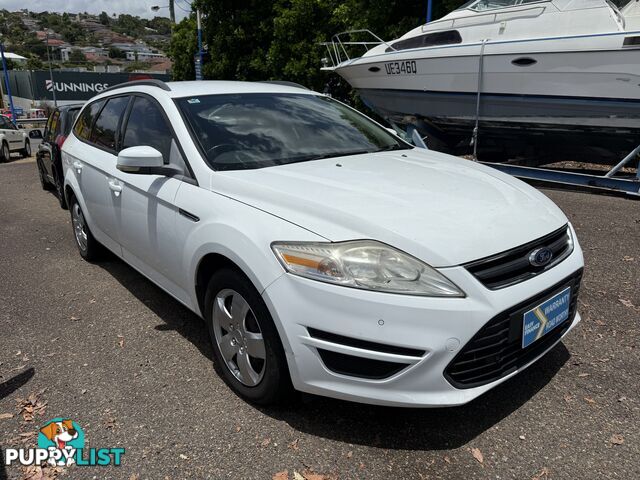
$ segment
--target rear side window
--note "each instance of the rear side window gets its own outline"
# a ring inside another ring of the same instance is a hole
[[[83,140],[88,141],[90,137],[91,130],[93,122],[104,102],[102,99],[87,106],[83,111],[74,128],[74,134],[79,138]]]
[[[117,132],[121,117],[129,101],[129,97],[117,97],[109,99],[97,118],[90,138],[90,141],[100,147],[115,151],[117,150]]]
[[[134,103],[129,116],[122,144],[122,149],[137,146],[150,146],[155,148],[162,153],[165,164],[169,163],[171,150],[172,134],[171,130],[159,106],[149,99],[145,97],[135,97]]]

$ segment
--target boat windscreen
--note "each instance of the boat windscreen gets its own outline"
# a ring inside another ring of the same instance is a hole
[[[467,9],[478,11],[485,11],[517,6],[534,3],[541,3],[551,0],[472,0],[459,7],[458,10]]]

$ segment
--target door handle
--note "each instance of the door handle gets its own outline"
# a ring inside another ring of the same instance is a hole
[[[77,161],[74,161],[73,163],[73,167],[79,175],[82,171],[82,166],[81,162]]]
[[[108,181],[109,189],[113,191],[115,196],[118,197],[122,191],[122,185],[121,185],[115,180],[110,180]]]

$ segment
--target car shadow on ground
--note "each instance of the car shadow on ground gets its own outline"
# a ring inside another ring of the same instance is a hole
[[[466,405],[455,407],[426,409],[400,408],[365,405],[315,396],[303,396],[303,403],[292,408],[276,408],[260,409],[267,415],[286,422],[297,430],[317,436],[347,443],[382,448],[406,450],[433,450],[454,449],[463,446],[485,431],[493,427],[528,401],[549,382],[569,359],[570,355],[564,344],[560,343],[533,366]]]
[[[193,344],[208,359],[213,360],[213,354],[208,332],[205,323],[196,315],[145,277],[126,264],[110,252],[105,251],[102,260],[95,264],[104,269],[140,301],[153,311],[165,323],[154,328],[159,331],[175,331]]]
[[[264,414],[288,424],[296,430],[316,436],[348,443],[384,448],[408,450],[431,450],[454,449],[463,446],[480,434],[496,425],[528,401],[549,382],[569,359],[571,355],[561,342],[531,367],[466,405],[458,407],[430,409],[410,409],[374,406],[354,403],[305,394],[298,395],[285,405],[279,407],[257,408]],[[203,355],[212,360],[213,356],[207,329],[201,319],[116,257],[109,254],[108,258],[98,264],[166,323],[155,328],[162,331],[175,331],[195,345]]]
[[[35,373],[35,369],[31,367],[26,369],[20,373],[0,383],[0,400],[4,399],[17,390],[23,386],[33,377]]]

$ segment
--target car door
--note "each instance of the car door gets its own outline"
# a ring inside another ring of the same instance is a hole
[[[16,142],[17,138],[16,136],[17,130],[15,130],[13,125],[11,121],[7,118],[3,116],[0,116],[0,129],[5,138],[11,152],[15,151],[21,148]]]
[[[60,110],[55,110],[50,117],[47,123],[43,140],[39,145],[37,155],[40,159],[43,170],[51,182],[53,180],[53,171],[54,141],[56,134],[56,130],[59,124],[60,116]]]
[[[126,95],[113,97],[93,103],[84,110],[76,125],[74,132],[81,141],[73,150],[74,157],[71,161],[71,168],[78,181],[86,207],[89,225],[93,234],[99,242],[117,254],[122,255],[119,242],[119,220],[121,204],[120,200],[121,188],[113,179],[116,171],[117,147],[120,123],[130,98]]]
[[[178,177],[169,177],[161,175],[133,174],[117,171],[114,179],[122,185],[120,228],[120,240],[124,259],[151,279],[181,300],[190,298],[179,284],[178,276],[181,256],[175,238],[175,226],[177,211],[175,204],[176,193],[183,180]],[[135,96],[127,118],[123,126],[121,149],[137,146],[151,146],[161,152],[165,163],[179,168],[188,173],[183,157],[168,120],[161,106],[151,97],[140,94]]]

